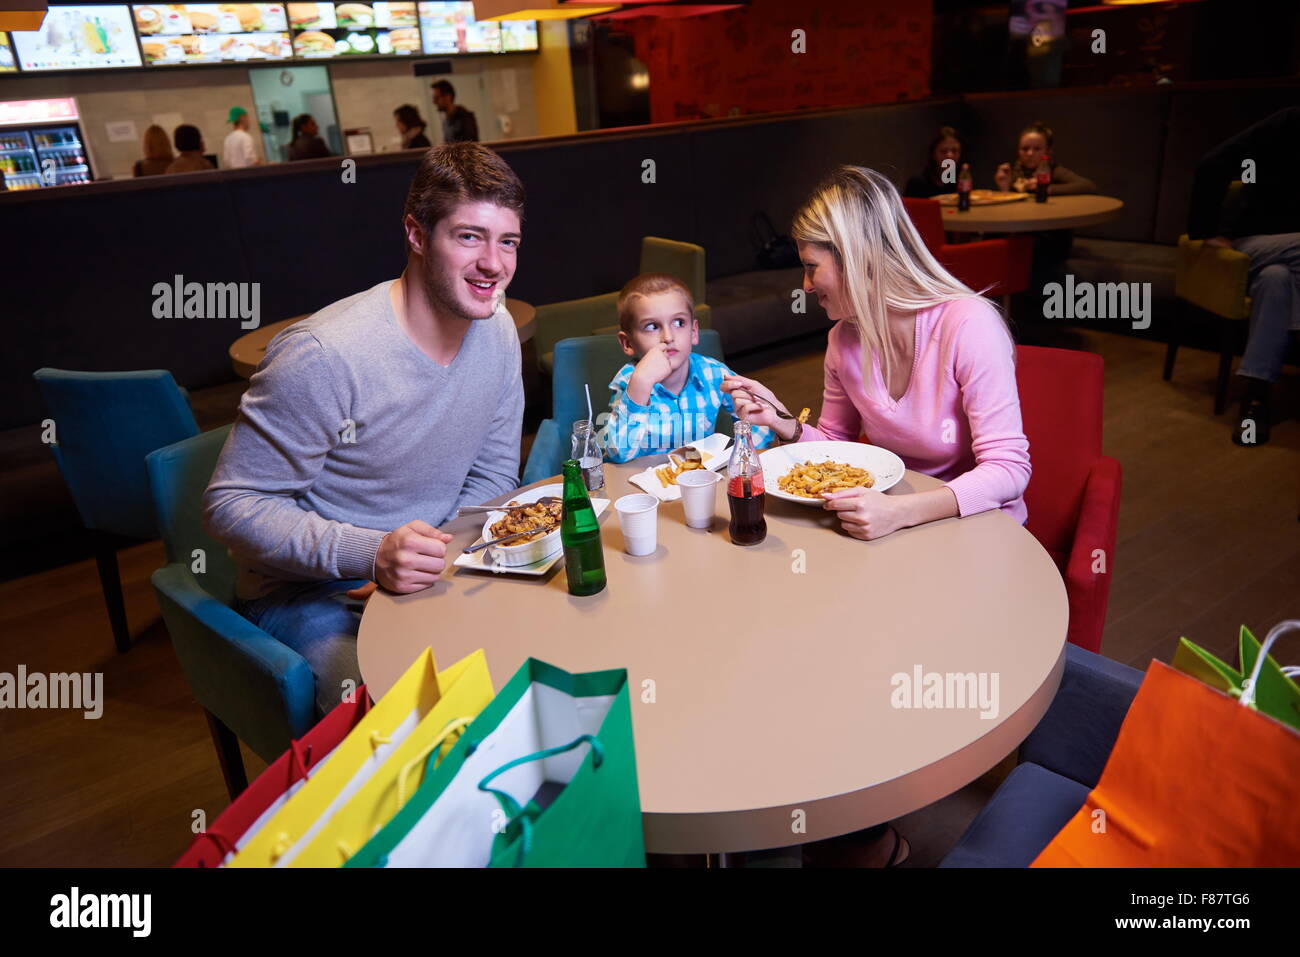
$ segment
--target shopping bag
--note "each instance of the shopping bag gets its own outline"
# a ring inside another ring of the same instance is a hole
[[[491,683],[483,651],[479,650],[439,673],[431,650],[426,649],[335,750],[329,762],[316,773],[249,840],[228,863],[229,867],[288,866],[314,839],[316,835],[365,785],[430,713],[446,714],[477,694],[485,701],[491,698]],[[470,692],[464,699],[458,694],[450,710],[442,703],[463,680],[470,683]]]
[[[1300,764],[1300,733],[1251,707],[1249,683],[1241,699],[1235,699],[1154,659],[1125,719],[1102,775],[1085,803],[1033,862],[1032,867],[1215,867],[1300,865],[1300,801],[1295,798]]]
[[[1185,638],[1181,638],[1172,663],[1175,668],[1233,697],[1239,697],[1246,678],[1254,669],[1260,653],[1260,643],[1246,627],[1242,625],[1239,635],[1240,671]],[[1258,679],[1255,702],[1257,710],[1300,730],[1300,689],[1292,678],[1300,668],[1280,666],[1272,656],[1266,654]],[[1275,641],[1283,634],[1294,629],[1284,622],[1271,630],[1265,641]]]
[[[626,670],[572,674],[530,657],[391,821],[347,863],[347,867],[515,867],[644,867],[645,856]]]
[[[291,742],[290,748],[272,764],[247,788],[196,839],[173,867],[216,867],[237,850],[286,802],[325,761],[370,708],[370,699],[363,684],[350,700],[341,702],[301,738]]]

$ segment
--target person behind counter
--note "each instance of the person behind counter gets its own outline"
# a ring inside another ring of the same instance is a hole
[[[201,133],[197,127],[183,123],[174,130],[174,143],[179,155],[164,171],[168,174],[211,170],[215,168],[204,155],[205,146]]]
[[[956,192],[957,174],[960,170],[962,147],[960,136],[953,127],[945,126],[940,128],[927,149],[926,162],[922,170],[907,181],[902,196],[910,198],[931,198],[940,194]],[[951,159],[951,178],[946,183],[942,178],[944,171],[944,163]]]
[[[294,118],[292,128],[293,138],[288,151],[288,160],[293,161],[329,157],[333,155],[319,135],[319,127],[312,115],[304,113]]]
[[[401,149],[428,148],[432,145],[425,132],[426,125],[416,108],[408,104],[404,104],[394,110],[396,128],[401,136]]]
[[[257,155],[253,139],[248,130],[250,126],[248,111],[241,106],[235,106],[230,109],[227,122],[233,125],[232,132],[227,135],[223,144],[221,162],[224,169],[237,169],[263,164]]]
[[[440,80],[432,84],[433,104],[443,115],[444,142],[474,142],[480,140],[475,114],[461,105],[455,102],[456,95],[454,86],[448,80]]]
[[[142,139],[143,158],[136,161],[133,167],[133,177],[163,174],[167,172],[175,157],[165,131],[162,127],[155,124],[148,127]]]

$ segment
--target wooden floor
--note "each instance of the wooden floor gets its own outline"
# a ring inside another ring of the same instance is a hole
[[[227,801],[203,715],[193,701],[170,648],[148,580],[164,560],[161,544],[146,544],[120,554],[128,613],[138,644],[128,655],[115,654],[93,562],[83,561],[0,584],[0,671],[104,672],[103,718],[86,721],[79,712],[0,710],[0,865],[168,865],[188,846],[196,809],[214,818]],[[1167,660],[1180,634],[1230,658],[1240,623],[1261,631],[1284,616],[1300,617],[1300,420],[1279,423],[1269,446],[1241,450],[1230,443],[1227,420],[1210,414],[1215,356],[1183,349],[1172,385],[1159,379],[1163,346],[1112,334],[1022,330],[1022,339],[1094,350],[1106,359],[1106,451],[1120,460],[1126,473],[1104,654],[1140,667],[1153,656]],[[737,370],[761,378],[791,405],[816,405],[821,391],[821,348],[815,340],[734,361]],[[979,807],[982,786],[974,785],[899,822],[914,847],[910,866],[937,862]],[[238,388],[205,397],[232,413]],[[250,777],[264,766],[245,751]],[[221,410],[209,408],[205,428],[221,420]],[[1295,409],[1294,387],[1285,400]]]

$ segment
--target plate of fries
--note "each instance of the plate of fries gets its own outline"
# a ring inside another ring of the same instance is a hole
[[[676,483],[677,476],[693,468],[702,468],[714,471],[726,467],[729,457],[726,450],[731,438],[719,432],[705,438],[685,445],[700,450],[702,462],[697,466],[672,456],[660,466],[648,468],[628,479],[631,483],[664,502],[674,501],[680,498],[680,489]]]
[[[765,492],[774,497],[806,505],[823,506],[822,493],[860,487],[883,492],[901,480],[905,471],[905,464],[896,454],[880,447],[854,442],[832,441],[808,441],[764,450],[759,457],[763,467]]]

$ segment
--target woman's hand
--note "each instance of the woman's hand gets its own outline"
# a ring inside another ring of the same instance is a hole
[[[995,173],[995,181],[998,191],[1002,192],[1006,192],[1010,191],[1011,181],[1011,168],[1009,163],[1003,163],[997,169]]]
[[[788,440],[792,438],[795,430],[794,420],[781,419],[771,407],[754,399],[752,394],[767,399],[782,411],[788,411],[770,390],[755,380],[739,376],[730,376],[724,379],[720,387],[726,393],[737,393],[732,396],[738,418],[753,425],[768,427],[784,439]]]
[[[905,500],[908,496],[890,496],[872,489],[854,488],[823,494],[825,510],[836,512],[845,532],[851,536],[865,541],[879,539],[911,524]]]

